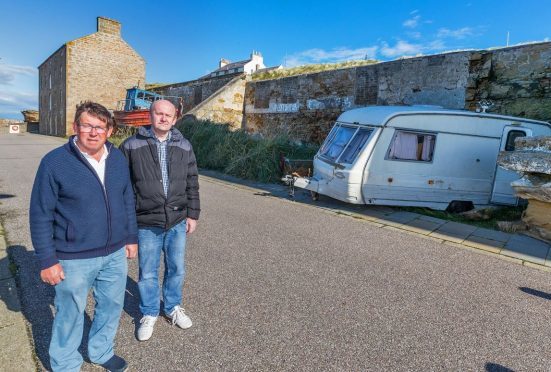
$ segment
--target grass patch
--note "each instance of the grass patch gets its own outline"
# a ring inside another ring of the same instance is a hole
[[[521,219],[523,211],[527,208],[524,206],[520,206],[518,207],[499,207],[486,209],[484,213],[487,217],[487,219],[475,220],[466,217],[460,214],[450,213],[442,211],[419,207],[399,207],[400,210],[412,212],[445,220],[472,225],[474,226],[498,230],[498,221],[517,221]]]
[[[263,72],[254,73],[252,76],[252,80],[261,80],[274,79],[298,75],[333,70],[338,69],[355,67],[374,64],[380,62],[375,60],[357,60],[355,61],[349,61],[337,63],[323,64],[312,64],[299,66],[291,68],[285,68]]]
[[[281,176],[279,169],[279,158],[282,153],[290,159],[312,159],[319,147],[312,145],[302,145],[294,143],[286,135],[278,135],[271,138],[260,138],[252,136],[242,130],[232,131],[228,125],[215,123],[207,121],[187,120],[178,125],[178,128],[192,144],[195,152],[199,167],[220,171],[227,174],[241,178],[263,182],[278,182]]]
[[[114,133],[110,138],[109,136],[109,142],[113,143],[114,145],[118,147],[125,139],[137,133],[138,129],[137,127],[117,127]]]

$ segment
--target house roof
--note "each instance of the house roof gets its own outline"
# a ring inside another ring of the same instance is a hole
[[[229,70],[236,68],[244,67],[244,65],[251,61],[251,59],[247,59],[249,60],[246,60],[230,63],[222,67],[217,69],[212,72],[211,73],[224,71]]]

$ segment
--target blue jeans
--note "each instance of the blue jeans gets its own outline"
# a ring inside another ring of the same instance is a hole
[[[162,227],[154,227],[140,228],[138,233],[139,247],[138,251],[139,259],[139,280],[138,284],[140,295],[140,310],[143,315],[158,316],[160,311],[159,271],[161,252],[164,252],[164,262],[165,266],[163,288],[164,313],[168,315],[174,307],[181,304],[182,298],[182,289],[184,281],[185,269],[186,219],[180,223],[165,231]]]
[[[84,315],[89,291],[91,287],[96,304],[88,340],[88,355],[91,362],[99,364],[106,362],[114,355],[113,348],[113,342],[119,323],[121,312],[123,308],[127,274],[127,261],[124,247],[107,256],[87,259],[59,260],[65,275],[65,279],[55,286],[55,298],[54,302],[56,311],[52,329],[52,335],[49,351],[51,367],[53,371],[79,371],[83,360],[78,350],[81,343],[83,334]]]

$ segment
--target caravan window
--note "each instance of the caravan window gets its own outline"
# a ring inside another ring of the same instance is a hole
[[[526,132],[519,130],[512,130],[508,132],[506,144],[505,147],[505,151],[514,151],[515,149],[515,139],[520,137],[524,137],[526,136]]]
[[[416,161],[431,162],[433,158],[433,154],[435,145],[436,135],[432,134],[413,132],[397,130],[393,138],[388,152],[387,159],[394,160],[409,160]]]
[[[332,130],[328,138],[322,147],[320,151],[320,155],[334,162],[340,155],[343,151],[355,132],[356,132],[357,128],[353,127],[341,126],[339,125]]]
[[[341,156],[339,160],[340,163],[344,163],[349,164],[353,163],[356,158],[364,146],[374,129],[368,128],[359,129],[350,142]]]

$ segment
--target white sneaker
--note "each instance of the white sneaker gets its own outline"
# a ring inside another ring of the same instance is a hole
[[[154,327],[155,324],[157,320],[157,316],[152,316],[146,315],[141,318],[140,323],[141,324],[139,328],[137,333],[137,337],[139,341],[146,341],[150,339],[152,335]]]
[[[175,324],[179,327],[183,329],[187,329],[191,327],[192,326],[192,322],[190,318],[185,314],[184,309],[179,306],[175,306],[170,314],[169,314],[172,319],[172,324],[174,325]]]

